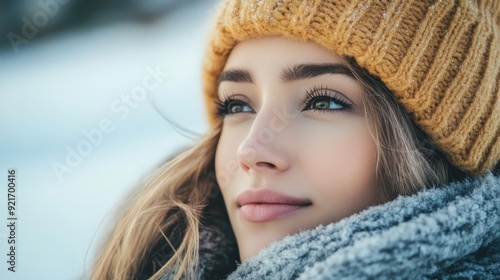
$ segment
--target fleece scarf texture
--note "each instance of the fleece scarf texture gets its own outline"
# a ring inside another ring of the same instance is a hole
[[[257,255],[242,264],[237,264],[234,257],[237,251],[234,239],[228,236],[229,224],[214,223],[202,231],[200,237],[200,258],[199,279],[388,279],[500,279],[500,177],[490,174],[485,176],[453,183],[443,187],[428,189],[412,196],[400,197],[388,203],[370,208],[360,213],[326,226],[321,226],[289,236],[268,246]],[[162,279],[169,279],[166,274]]]

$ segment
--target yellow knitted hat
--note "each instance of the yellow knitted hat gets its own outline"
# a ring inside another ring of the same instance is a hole
[[[205,58],[203,72],[204,94],[210,122],[216,122],[215,103],[217,96],[217,80],[233,47],[239,42],[250,38],[266,36],[283,36],[304,41],[310,40],[338,55],[354,57],[358,63],[374,75],[380,77],[417,123],[458,168],[471,174],[483,173],[493,168],[500,158],[500,97],[500,0],[394,0],[390,1],[376,0],[305,0],[228,0],[222,2]]]

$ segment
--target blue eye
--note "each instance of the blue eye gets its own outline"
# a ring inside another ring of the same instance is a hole
[[[239,113],[254,112],[252,108],[245,102],[234,98],[233,97],[229,97],[225,99],[225,100],[217,102],[217,113],[220,117],[224,117],[225,116]]]
[[[239,101],[232,101],[228,103],[226,107],[229,114],[231,114],[243,112],[251,112],[253,111],[249,105]]]
[[[343,109],[345,105],[340,104],[335,100],[331,98],[323,97],[318,97],[316,98],[310,102],[310,108],[308,109],[323,110],[334,110]]]
[[[330,111],[351,110],[353,105],[347,98],[340,93],[336,91],[325,88],[314,88],[307,92],[307,96],[304,102],[305,106],[302,111],[310,110],[323,111]]]

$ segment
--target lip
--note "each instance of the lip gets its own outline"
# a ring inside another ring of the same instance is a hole
[[[240,217],[251,222],[262,222],[271,221],[281,217],[290,215],[311,205],[310,201],[306,199],[302,199],[266,189],[256,191],[248,190],[238,195],[236,201],[240,211]]]

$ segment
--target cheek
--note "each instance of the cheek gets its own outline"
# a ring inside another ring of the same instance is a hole
[[[326,205],[330,204],[338,209],[345,211],[344,215],[352,214],[364,208],[373,203],[376,199],[375,175],[376,163],[376,146],[367,128],[359,128],[351,127],[330,135],[320,138],[316,137],[316,139],[324,139],[320,141],[316,141],[311,155],[317,155],[315,159],[311,158],[307,161],[312,163],[308,168],[314,187],[315,196]]]
[[[237,159],[237,150],[242,140],[235,136],[239,134],[225,133],[223,129],[216,149],[215,162],[215,169],[217,181],[220,188],[224,195],[225,191],[230,184],[232,178],[239,168],[239,165]]]
[[[329,180],[334,182],[340,180],[347,182],[353,181],[366,182],[370,182],[375,171],[376,157],[376,151],[373,142],[361,136],[357,137],[337,139],[334,145],[332,146],[322,154],[317,167],[318,169],[322,169],[322,174],[325,174]]]

